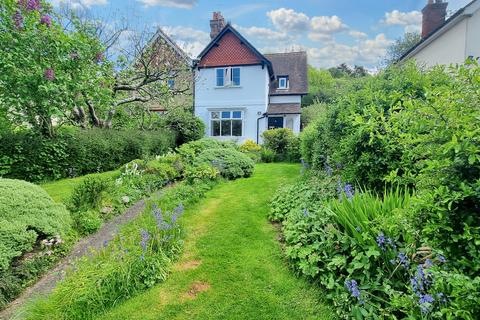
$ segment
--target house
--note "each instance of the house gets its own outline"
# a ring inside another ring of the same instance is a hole
[[[211,41],[194,62],[195,93],[194,102],[195,114],[206,123],[206,136],[242,142],[248,139],[261,143],[261,134],[266,130],[276,128],[290,128],[296,133],[300,133],[301,98],[308,93],[307,68],[307,56],[305,52],[298,52],[267,54],[262,54],[230,24],[226,22],[219,12],[215,12],[210,22],[211,30]]]
[[[422,29],[422,40],[403,55],[399,61],[402,62],[410,59],[414,59],[421,65],[428,66],[458,64],[464,63],[469,58],[478,59],[480,56],[480,0],[474,0],[447,19],[446,20],[448,3],[441,0],[429,0],[426,6],[422,11],[423,16]]]
[[[193,102],[193,85],[192,60],[160,27],[158,29],[146,47],[153,53],[151,64],[155,71],[165,74],[165,78],[162,82],[163,85],[161,90],[168,90],[161,94],[161,99],[155,99],[148,103],[148,109],[152,112],[163,114],[170,108],[180,107],[192,110]]]

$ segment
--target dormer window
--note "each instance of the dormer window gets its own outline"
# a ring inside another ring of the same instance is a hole
[[[288,89],[289,85],[289,80],[287,76],[281,76],[279,77],[278,78],[278,89]]]
[[[238,67],[227,67],[225,68],[217,68],[216,71],[216,86],[219,87],[231,87],[240,86],[240,68]]]

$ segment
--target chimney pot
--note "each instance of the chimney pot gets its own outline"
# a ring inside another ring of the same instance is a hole
[[[212,20],[210,20],[211,33],[210,34],[211,39],[214,39],[220,32],[225,26],[225,20],[221,13],[222,12],[213,12],[213,15]]]
[[[446,21],[447,9],[448,3],[441,0],[428,0],[427,4],[422,11],[423,16],[422,23],[422,38],[426,38],[434,31],[440,27]]]

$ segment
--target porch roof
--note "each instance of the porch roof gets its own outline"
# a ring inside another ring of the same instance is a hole
[[[271,115],[286,114],[301,114],[301,105],[298,103],[278,103],[276,104],[269,104],[267,111],[267,114]]]

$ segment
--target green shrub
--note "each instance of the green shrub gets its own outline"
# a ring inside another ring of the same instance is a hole
[[[63,205],[54,202],[43,189],[30,183],[24,181],[7,179],[0,179],[0,270],[4,270],[8,268],[12,260],[33,249],[40,240],[56,236],[64,237],[69,231],[71,227],[71,220],[68,212]]]
[[[271,163],[275,161],[276,155],[275,151],[272,150],[267,148],[262,148],[260,155],[261,161],[267,163]]]
[[[105,192],[111,188],[111,182],[107,179],[96,177],[87,177],[78,185],[74,187],[68,206],[71,212],[78,212],[90,209],[98,209]]]
[[[295,135],[291,129],[285,128],[280,128],[266,131],[261,135],[264,140],[264,146],[266,149],[270,149],[274,151],[279,161],[285,161],[296,162],[300,160],[300,142],[299,138]]]
[[[194,183],[199,181],[212,180],[216,180],[220,175],[219,170],[211,165],[207,164],[199,164],[201,165],[187,167],[184,174],[184,179],[189,183]]]
[[[251,139],[247,139],[242,145],[240,145],[239,149],[241,152],[248,153],[253,152],[257,152],[261,151],[261,146],[256,143],[252,140]]]
[[[167,127],[173,131],[177,133],[176,142],[178,146],[188,142],[197,140],[203,137],[205,132],[205,125],[199,118],[195,116],[190,112],[186,111],[181,108],[175,108],[167,112],[164,120]]]
[[[229,148],[236,148],[236,146],[233,142],[225,141],[221,141],[211,138],[204,138],[199,140],[187,143],[177,148],[177,152],[180,156],[183,162],[187,164],[192,164],[195,158],[206,149]]]
[[[91,129],[89,130],[66,130],[58,132],[57,136],[49,139],[40,136],[28,131],[11,133],[0,132],[0,176],[8,178],[24,179],[30,181],[38,181],[53,180],[68,177],[82,176],[91,173],[108,171],[116,169],[128,162],[143,157],[163,154],[175,146],[175,134],[166,130],[148,132],[135,130],[115,130]]]
[[[99,229],[104,222],[100,216],[99,210],[93,209],[83,211],[79,211],[72,213],[72,217],[75,225],[76,230],[77,230],[83,235],[87,235],[95,233]]]
[[[242,153],[233,149],[227,149],[224,148],[220,149],[207,149],[200,153],[194,162],[194,166],[206,165],[210,165],[216,168],[222,176],[228,179],[234,179],[251,176],[254,169],[254,162],[249,157]]]

